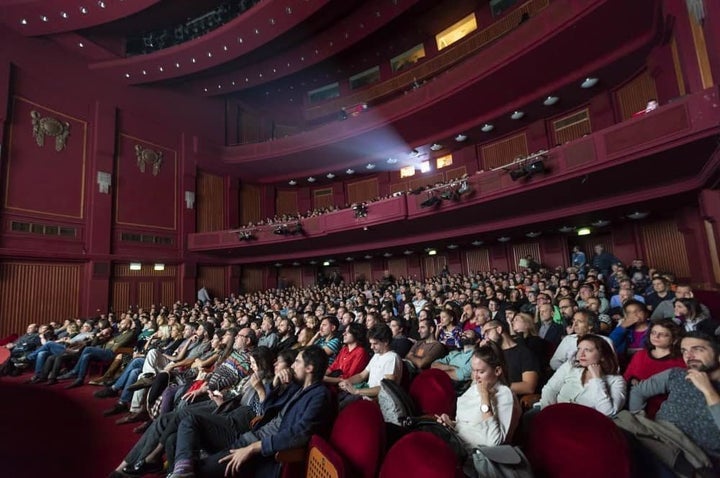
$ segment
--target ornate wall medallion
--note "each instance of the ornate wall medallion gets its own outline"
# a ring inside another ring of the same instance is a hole
[[[143,148],[140,144],[136,144],[135,149],[137,160],[137,164],[141,172],[145,173],[145,168],[148,163],[152,165],[152,175],[156,177],[159,172],[162,163],[163,157],[162,151],[157,151],[147,148]]]
[[[59,152],[65,148],[70,131],[70,124],[67,122],[62,122],[55,118],[49,117],[42,117],[38,111],[33,110],[31,113],[33,128],[33,135],[39,147],[44,147],[45,136],[50,136],[55,138],[55,149]]]

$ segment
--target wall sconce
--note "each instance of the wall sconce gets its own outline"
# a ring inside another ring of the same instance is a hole
[[[192,209],[194,208],[195,198],[195,192],[191,191],[185,191],[185,197],[186,209]]]
[[[112,180],[112,174],[107,172],[101,171],[97,171],[97,182],[98,188],[100,193],[109,194],[109,188],[111,184]]]

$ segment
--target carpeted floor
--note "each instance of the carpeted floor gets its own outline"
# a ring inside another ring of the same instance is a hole
[[[131,431],[136,424],[116,425],[115,420],[121,416],[104,417],[102,411],[113,406],[116,399],[98,399],[93,397],[93,393],[101,388],[88,385],[68,390],[63,387],[71,382],[61,382],[54,386],[23,384],[32,374],[24,374],[18,377],[0,377],[0,477],[17,478],[65,477],[70,478],[104,478],[115,468],[139,437]]]

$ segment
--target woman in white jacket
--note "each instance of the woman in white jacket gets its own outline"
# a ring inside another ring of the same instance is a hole
[[[452,420],[447,414],[437,417],[439,423],[455,430],[469,452],[480,446],[494,446],[509,442],[520,418],[521,410],[518,403],[508,385],[507,380],[508,375],[502,351],[496,344],[492,343],[475,349],[471,359],[473,385],[457,399],[456,421]]]
[[[574,361],[567,361],[559,368],[542,389],[540,405],[544,407],[556,403],[575,403],[592,408],[607,416],[612,416],[618,413],[624,406],[626,399],[626,382],[619,373],[618,360],[611,346],[600,336],[589,334],[583,337],[578,343],[578,350]]]

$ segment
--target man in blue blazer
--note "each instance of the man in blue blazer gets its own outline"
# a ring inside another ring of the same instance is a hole
[[[280,466],[274,459],[275,452],[306,445],[312,434],[331,428],[337,407],[333,405],[332,393],[321,383],[328,364],[328,356],[320,347],[312,346],[303,350],[297,357],[292,367],[296,380],[302,387],[288,402],[275,418],[240,436],[233,436],[204,425],[201,417],[189,417],[181,422],[178,429],[174,468],[169,478],[219,477],[228,476],[257,476],[270,477],[278,475]],[[202,449],[211,454],[204,460],[197,460],[196,452]]]

